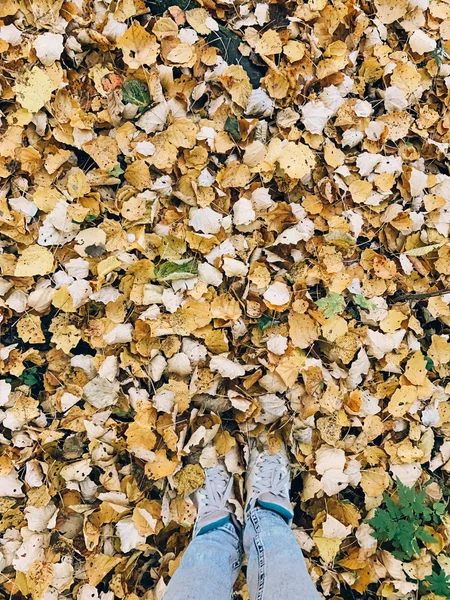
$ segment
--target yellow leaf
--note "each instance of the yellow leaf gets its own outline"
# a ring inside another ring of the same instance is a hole
[[[247,165],[239,163],[238,161],[232,161],[226,165],[226,167],[219,172],[217,176],[217,181],[224,190],[231,187],[245,187],[250,182],[251,174]]]
[[[231,294],[225,294],[215,297],[211,304],[211,313],[212,317],[228,321],[228,320],[237,321],[240,317],[242,313],[239,302],[232,297]]]
[[[132,519],[140,535],[146,536],[155,534],[158,528],[162,527],[162,526],[159,520],[161,516],[161,505],[155,500],[144,499],[134,508]]]
[[[0,6],[0,18],[2,18],[15,15],[18,10],[20,9],[20,5],[18,0],[2,0],[2,2]]]
[[[53,306],[62,310],[63,312],[70,313],[76,312],[76,309],[73,304],[73,299],[68,290],[67,285],[63,285],[60,289],[56,291],[52,298],[52,302]]]
[[[87,179],[85,173],[81,169],[77,168],[72,171],[68,177],[68,181],[67,188],[70,194],[74,198],[81,198],[89,193],[91,189],[89,184],[87,183]]]
[[[202,35],[207,35],[211,33],[211,29],[206,25],[206,19],[210,18],[210,14],[203,8],[194,8],[194,9],[186,11],[185,15],[187,21],[196,32]]]
[[[283,148],[278,159],[279,167],[284,171],[285,175],[293,179],[300,179],[309,174],[310,174],[316,163],[315,155],[309,147],[304,144],[291,142],[288,142]]]
[[[194,147],[196,143],[196,136],[199,130],[198,126],[195,123],[188,119],[176,119],[173,124],[168,127],[166,131],[166,135],[170,142],[172,144],[178,148],[185,148],[189,149]]]
[[[152,451],[156,444],[156,435],[147,427],[136,422],[132,422],[128,427],[126,432],[127,444],[128,449],[132,452],[138,454],[140,450]]]
[[[342,540],[338,538],[324,538],[321,529],[317,534],[313,535],[312,538],[317,546],[318,550],[320,556],[326,564],[333,562],[339,550]]]
[[[118,556],[112,557],[101,553],[95,555],[86,561],[85,567],[88,583],[93,586],[97,586],[104,578],[121,560]]]
[[[413,386],[400,386],[393,394],[387,408],[391,415],[397,418],[399,418],[405,415],[417,399],[417,389]]]
[[[17,322],[17,331],[18,335],[25,343],[36,344],[40,344],[45,343],[45,337],[42,331],[41,324],[41,319],[36,315],[31,314],[27,314]]]
[[[266,56],[282,53],[281,52],[283,48],[281,40],[279,35],[276,30],[271,28],[266,31],[263,34],[256,44],[255,51],[259,54]]]
[[[192,46],[187,43],[180,43],[167,53],[167,59],[172,63],[180,65],[185,65],[191,61],[194,56],[194,52]]]
[[[376,14],[377,16],[383,24],[391,24],[400,19],[403,18],[406,12],[408,4],[407,0],[375,0]]]
[[[428,355],[433,361],[437,365],[447,364],[450,360],[450,344],[445,338],[438,335],[433,335],[431,345],[428,351]]]
[[[145,472],[147,476],[151,479],[156,480],[167,477],[173,474],[178,465],[178,461],[176,459],[172,460],[168,458],[165,449],[161,449],[155,452],[154,460],[145,464]]]
[[[144,160],[137,160],[127,167],[124,176],[127,181],[134,187],[140,191],[150,188],[152,184],[149,168]],[[138,198],[134,197],[130,199],[139,202],[142,204],[145,212],[146,206],[145,198]]]
[[[39,414],[38,405],[38,401],[30,397],[25,396],[21,396],[18,401],[15,402],[14,406],[8,409],[9,413],[11,413],[19,422],[26,423],[36,418]]]
[[[295,346],[302,349],[308,348],[314,341],[318,339],[318,332],[317,325],[310,316],[296,313],[290,313],[289,318],[289,334]]]
[[[305,45],[301,42],[293,40],[289,40],[285,46],[283,47],[283,51],[290,63],[298,61],[302,59],[305,53]]]
[[[328,341],[333,342],[340,337],[346,334],[348,330],[348,326],[347,322],[344,318],[337,315],[335,315],[325,321],[321,326],[322,332],[323,337]]]
[[[398,87],[407,94],[411,94],[416,91],[421,82],[421,76],[419,71],[414,64],[407,62],[409,63],[397,63],[397,64],[391,76],[391,85]]]
[[[54,263],[53,255],[50,250],[44,247],[36,245],[32,245],[25,249],[19,257],[14,273],[15,277],[28,277],[38,275],[44,275],[52,272]]]
[[[175,474],[174,479],[175,486],[180,495],[188,495],[194,491],[202,487],[205,480],[205,473],[201,466],[197,464],[189,464]]]
[[[19,77],[14,89],[16,94],[17,100],[22,107],[28,110],[33,114],[38,112],[51,98],[53,91],[56,89],[51,79],[45,70],[35,66],[31,71],[25,69],[23,75]]]
[[[90,141],[83,144],[82,148],[97,164],[103,171],[112,171],[118,163],[118,155],[119,149],[116,140],[115,140],[108,136],[101,135]]]
[[[134,20],[131,26],[117,41],[117,47],[123,51],[123,61],[132,69],[137,69],[145,65],[151,65],[155,63],[159,50],[159,45],[155,36],[147,32],[145,28],[141,26],[137,20]]]
[[[35,561],[31,566],[26,575],[26,577],[28,588],[32,596],[33,600],[40,600],[53,580],[53,564],[40,561]]]
[[[401,324],[404,320],[409,318],[401,312],[394,310],[390,310],[384,319],[380,322],[380,326],[381,330],[385,333],[392,333],[400,328]]]
[[[148,9],[145,4],[145,0],[122,0],[114,4],[116,7],[114,14],[114,19],[122,23],[135,16],[147,13]]]
[[[423,385],[427,379],[427,375],[426,362],[423,355],[420,351],[416,351],[412,357],[408,361],[406,365],[405,374],[406,378],[414,385]]]
[[[365,494],[369,497],[376,497],[382,494],[386,490],[389,485],[389,474],[381,467],[376,467],[369,469],[367,469],[361,472],[361,486]]]
[[[122,263],[120,261],[116,256],[109,256],[109,257],[99,262],[97,266],[97,272],[100,277],[104,277],[108,274],[112,272],[116,269],[120,267]]]
[[[344,164],[345,158],[345,154],[331,142],[328,142],[324,148],[324,158],[327,164],[334,168],[336,168]]]
[[[225,88],[231,96],[232,100],[242,108],[246,108],[250,96],[252,92],[252,86],[245,70],[240,65],[231,65],[225,69],[220,78]]]
[[[60,349],[67,354],[77,345],[81,338],[81,331],[77,329],[74,325],[60,325],[53,334],[51,341],[55,344],[57,349]]]
[[[231,436],[229,432],[225,430],[220,430],[217,434],[214,439],[214,446],[219,456],[225,456],[236,444],[236,440]]]
[[[152,29],[153,34],[160,40],[166,37],[170,37],[178,35],[178,26],[173,19],[163,17],[158,19]]]
[[[300,370],[305,364],[305,358],[303,353],[298,350],[291,351],[283,356],[275,370],[287,387],[291,387],[296,383]]]
[[[12,470],[14,465],[13,464],[12,459],[5,455],[0,457],[0,477],[8,475]]]
[[[349,189],[351,196],[354,202],[359,203],[364,203],[369,197],[373,190],[371,183],[365,180],[357,180],[350,183]]]

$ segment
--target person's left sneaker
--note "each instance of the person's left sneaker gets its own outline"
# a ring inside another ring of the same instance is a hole
[[[293,518],[293,511],[290,499],[290,471],[288,458],[284,444],[277,453],[271,455],[266,447],[261,451],[257,448],[257,443],[255,439],[250,446],[250,455],[246,478],[247,498],[246,513],[257,506],[276,512],[290,524]]]
[[[232,495],[233,487],[233,480],[222,465],[205,469],[206,478],[203,486],[194,494],[194,502],[197,508],[197,519],[194,528],[193,537],[200,535],[217,528],[232,520],[232,511],[229,502]]]

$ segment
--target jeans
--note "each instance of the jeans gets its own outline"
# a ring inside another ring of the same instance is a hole
[[[247,580],[250,600],[320,600],[320,597],[308,573],[301,550],[290,527],[281,516],[272,511],[256,507],[249,513],[243,537],[244,549],[248,559]],[[233,524],[229,523],[194,538],[184,553],[179,567],[170,581],[163,600],[231,600],[233,587],[241,568],[241,545],[240,538]]]

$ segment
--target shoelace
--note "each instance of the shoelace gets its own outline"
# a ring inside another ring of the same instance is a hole
[[[225,508],[233,482],[232,478],[229,477],[224,470],[215,469],[208,472],[204,487],[197,492],[202,501],[202,511],[205,514]]]
[[[276,455],[261,457],[255,468],[255,478],[253,482],[253,489],[257,494],[266,492],[270,492],[277,496],[287,498],[286,490],[289,482],[289,475],[281,455]]]

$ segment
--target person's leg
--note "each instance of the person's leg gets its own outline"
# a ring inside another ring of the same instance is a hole
[[[244,534],[244,549],[248,558],[247,578],[250,600],[318,600],[320,597],[307,571],[303,555],[290,526],[293,518],[293,511],[290,499],[290,479],[289,460],[284,444],[276,454],[271,454],[263,440],[253,440],[251,444],[246,484],[247,490],[246,523]]]
[[[179,567],[170,581],[163,600],[231,600],[233,585],[238,575],[240,568],[240,539],[233,524],[229,522],[224,525],[196,536],[189,545],[183,556]]]
[[[244,536],[244,549],[248,559],[247,578],[250,600],[319,600],[320,597],[308,573],[302,552],[289,525],[280,515],[275,512],[256,506],[247,513],[247,521]]]
[[[196,492],[194,499],[197,509],[197,518],[194,528],[193,539],[186,550],[176,571],[170,581],[164,596],[164,600],[231,600],[233,585],[240,571],[241,547],[240,534],[235,525],[229,501],[232,495],[232,480],[222,465],[205,470],[205,482],[201,489]]]

